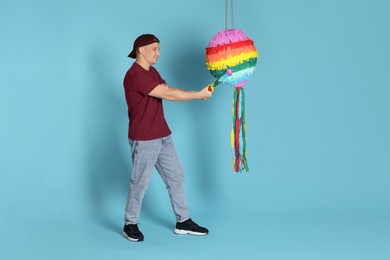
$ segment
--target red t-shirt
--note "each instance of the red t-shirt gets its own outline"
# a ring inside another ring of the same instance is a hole
[[[128,136],[130,140],[150,140],[165,137],[171,134],[171,132],[166,122],[164,115],[162,103],[162,99],[156,98],[148,95],[157,85],[165,83],[165,82],[155,68],[151,66],[148,72],[137,63],[135,61],[127,72],[124,79],[124,85],[126,100],[128,108],[129,125]]]

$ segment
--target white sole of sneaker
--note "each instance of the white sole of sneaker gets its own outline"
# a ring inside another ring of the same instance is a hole
[[[135,239],[130,237],[124,232],[121,234],[127,239],[133,242],[139,242],[140,240],[139,239]]]
[[[186,235],[186,234],[198,236],[203,236],[207,235],[207,233],[203,233],[186,230],[176,229],[174,231],[175,234],[182,235]]]

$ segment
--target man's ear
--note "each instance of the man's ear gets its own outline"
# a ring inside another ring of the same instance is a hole
[[[143,55],[144,53],[144,48],[143,47],[139,47],[138,50],[139,53]]]

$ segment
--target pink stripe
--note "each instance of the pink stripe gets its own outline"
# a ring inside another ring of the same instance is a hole
[[[229,29],[227,30],[223,30],[219,31],[216,35],[214,35],[208,46],[208,48],[213,47],[224,45],[226,44],[238,42],[247,40],[250,38],[244,34],[244,32],[239,29]]]

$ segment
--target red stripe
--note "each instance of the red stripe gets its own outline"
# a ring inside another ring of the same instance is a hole
[[[212,55],[217,53],[220,51],[225,49],[229,47],[232,49],[237,48],[241,48],[246,46],[250,46],[254,45],[253,41],[251,40],[246,40],[244,41],[243,41],[227,44],[219,46],[206,48],[206,55]]]
[[[235,165],[236,171],[237,173],[239,169],[240,156],[239,151],[239,143],[240,137],[239,139],[240,133],[240,126],[241,120],[240,120],[238,115],[237,114],[239,110],[240,90],[240,88],[237,88],[237,95],[236,106],[235,111],[236,115],[235,130],[236,128],[235,145],[236,161]]]
[[[231,50],[227,52],[226,51],[224,52],[222,51],[216,54],[206,56],[206,61],[207,63],[216,62],[224,60],[227,60],[231,58],[236,57],[244,53],[247,54],[256,52],[256,49],[253,47],[249,47],[251,48],[242,48]]]

